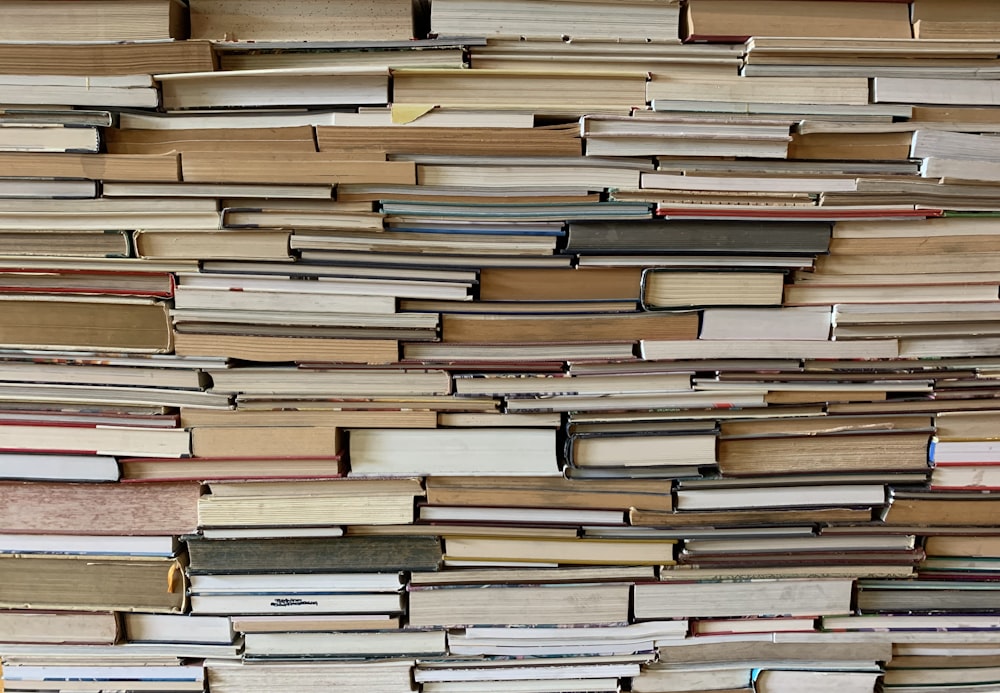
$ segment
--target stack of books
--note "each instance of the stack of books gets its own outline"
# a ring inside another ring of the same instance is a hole
[[[288,5],[244,0],[5,0],[0,50],[0,685],[6,691],[276,691],[602,693],[987,692],[1000,684],[1000,286],[1000,88],[1000,16],[989,0],[482,0],[306,0]]]

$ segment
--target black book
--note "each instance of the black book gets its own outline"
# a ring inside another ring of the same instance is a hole
[[[235,573],[239,574],[281,572],[307,573],[312,572],[351,572],[432,571],[439,569],[442,552],[439,538],[435,536],[387,536],[370,536],[238,539],[234,540],[214,540],[191,538],[188,542],[190,574]]]
[[[654,220],[627,221],[587,221],[570,223],[564,252],[578,254],[635,254],[675,252],[680,253],[763,253],[816,254],[827,253],[833,226],[827,222],[684,220]]]

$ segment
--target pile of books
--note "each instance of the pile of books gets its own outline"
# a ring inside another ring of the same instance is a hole
[[[0,55],[0,688],[7,691],[407,692],[634,693],[984,693],[1000,686],[1000,15],[990,0],[431,0],[135,0],[2,0]]]

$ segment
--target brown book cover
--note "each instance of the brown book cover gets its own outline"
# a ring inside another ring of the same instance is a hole
[[[599,509],[638,508],[667,512],[672,509],[671,480],[594,479],[584,480],[547,477],[430,477],[426,480],[427,502],[432,505],[522,507]]]
[[[341,154],[313,153],[206,152],[194,151],[182,155],[181,160],[184,182],[242,183],[332,184],[347,183],[361,184],[370,183],[416,185],[416,168],[414,163],[405,161],[353,160]]]
[[[207,41],[166,41],[162,42],[92,44],[0,44],[0,61],[6,73],[26,75],[64,75],[97,76],[173,73],[212,71],[215,63],[211,44]]]
[[[0,532],[30,534],[129,535],[148,535],[152,536],[181,535],[197,531],[197,506],[202,486],[195,482],[134,484],[113,484],[26,482],[0,483],[0,493],[5,501],[0,506]]]
[[[331,362],[381,364],[395,363],[398,359],[398,341],[382,339],[353,339],[290,337],[254,335],[223,335],[176,332],[174,336],[175,354],[186,356],[219,356],[263,362]]]
[[[90,298],[79,300],[46,296],[0,296],[0,346],[27,349],[70,349],[145,352],[166,352],[171,349],[172,341],[167,304],[155,300]]]
[[[484,301],[538,301],[639,300],[642,268],[625,267],[621,268],[572,269],[484,268],[480,274],[480,299]]]
[[[876,1],[872,0],[860,1],[855,0],[818,2],[807,0],[760,0],[750,3],[743,0],[689,0],[681,29],[681,36],[686,41],[699,41],[741,43],[752,36],[884,38],[911,38],[909,7],[907,3],[896,0]]]
[[[0,593],[0,607],[15,608],[30,604],[33,608],[95,611],[140,611],[162,613],[184,612],[186,602],[186,582],[182,562],[174,559],[120,559],[85,557],[21,557],[0,556],[0,581],[5,587]]]
[[[532,316],[446,314],[441,316],[441,338],[444,343],[511,343],[518,344],[542,342],[607,341],[651,339],[697,339],[699,321],[697,313],[690,312],[681,314],[626,313],[608,315]]]
[[[253,128],[172,129],[168,130],[106,128],[103,132],[106,151],[111,154],[154,155],[176,152],[280,152],[284,153],[299,152],[316,152],[312,126],[308,126],[291,127]]]
[[[574,125],[527,128],[519,128],[513,138],[509,130],[493,128],[448,128],[430,127],[410,128],[390,127],[354,127],[320,126],[316,128],[316,138],[320,152],[380,151],[389,154],[420,154],[498,156],[581,156],[582,148],[579,127]]]
[[[0,168],[20,177],[51,178],[78,178],[107,181],[148,182],[175,182],[180,180],[180,156],[174,153],[152,155],[75,153],[48,153],[1,152],[0,157]]]

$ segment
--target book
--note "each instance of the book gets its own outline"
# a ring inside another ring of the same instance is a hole
[[[755,679],[755,689],[761,693],[771,693],[804,687],[817,692],[863,693],[872,690],[881,673],[877,671],[802,671],[774,669],[760,672]]]
[[[7,7],[9,21],[0,34],[0,40],[7,42],[117,42],[180,39],[187,38],[187,11],[183,4],[174,0],[142,0],[131,5],[125,10],[114,0],[102,0],[81,4],[63,0],[38,6],[31,2],[18,1],[9,3]]]
[[[447,154],[477,156],[509,156],[513,155],[567,157],[581,155],[581,140],[573,126],[545,126],[533,128],[518,128],[518,137],[514,142],[508,137],[510,128],[463,127],[459,128],[436,127],[404,128],[392,126],[376,127],[354,126],[316,126],[316,143],[320,152],[341,152],[380,151],[389,154]]]
[[[351,431],[349,443],[351,458],[350,476],[379,476],[468,475],[485,474],[519,476],[559,476],[554,432],[546,429],[505,429],[468,428],[462,429],[419,430],[393,429],[356,429]],[[476,460],[470,465],[470,457]]]
[[[677,508],[682,511],[691,510],[726,510],[772,508],[814,507],[863,507],[882,506],[885,502],[885,487],[876,484],[846,485],[829,484],[820,486],[757,487],[737,488],[680,490],[676,495]]]
[[[445,315],[441,316],[441,341],[447,343],[526,343],[545,342],[692,338],[696,336],[697,316],[692,313],[683,315],[640,313],[624,313],[616,315],[587,315],[565,316]]]
[[[750,222],[737,224],[708,220],[674,221],[650,220],[629,222],[572,221],[568,226],[566,251],[580,254],[593,253],[607,254],[620,253],[652,254],[672,252],[701,253],[822,253],[829,248],[830,225],[825,223],[795,222]]]
[[[486,268],[480,272],[479,299],[486,301],[550,301],[567,300],[578,301],[601,300],[629,300],[638,301],[640,293],[641,268],[542,269]]]
[[[853,583],[852,579],[828,579],[824,580],[778,580],[768,581],[637,584],[634,589],[634,617],[639,620],[670,618],[704,618],[750,616],[811,616],[849,614]]]
[[[305,656],[319,657],[331,653],[361,657],[386,657],[440,656],[446,654],[445,631],[441,629],[428,630],[306,633],[250,633],[245,636],[245,656],[249,658],[299,658]]]
[[[701,313],[700,340],[763,340],[774,339],[827,341],[830,337],[832,316],[832,310],[825,306],[806,306],[782,308],[706,308]]]
[[[255,0],[240,2],[233,0],[195,0],[190,7],[191,37],[224,41],[258,42],[303,41],[377,41],[406,40],[414,38],[414,19],[410,0],[393,0],[389,2],[366,0],[361,4],[352,5],[341,0],[309,0],[294,12]]]
[[[279,690],[282,686],[304,691],[333,687],[349,690],[365,690],[374,693],[397,693],[408,690],[411,685],[411,670],[415,661],[411,659],[386,659],[362,662],[346,661],[260,662],[251,666],[213,661],[206,668],[206,679],[216,693],[245,693],[252,690]]]
[[[124,613],[122,617],[125,638],[131,643],[143,642],[158,643],[231,644],[235,638],[234,629],[228,618],[185,615],[134,613]]]
[[[6,103],[17,105],[40,105],[49,106],[67,104],[89,107],[142,108],[155,108],[159,103],[159,93],[149,75],[120,75],[104,76],[48,75],[40,76],[0,75],[0,97]]]
[[[375,593],[329,594],[305,594],[279,592],[247,595],[206,594],[192,594],[190,598],[192,613],[200,615],[227,615],[231,614],[254,615],[298,614],[346,614],[387,613],[396,614],[404,611],[402,597],[398,594]]]
[[[5,586],[0,605],[5,608],[22,608],[27,603],[38,609],[56,609],[90,611],[131,610],[159,613],[178,613],[184,611],[186,601],[184,572],[181,563],[174,559],[134,559],[126,561],[88,558],[16,557],[0,556],[0,570]]]
[[[667,42],[676,40],[679,15],[679,2],[656,3],[638,2],[622,3],[612,12],[594,2],[564,2],[552,7],[547,3],[528,0],[508,0],[489,6],[481,2],[472,3],[443,0],[437,5],[431,5],[431,33],[440,36],[506,36],[537,39],[569,36],[574,40],[589,38],[628,40],[655,40]]]
[[[305,526],[318,525],[412,523],[414,518],[413,505],[416,497],[424,495],[419,480],[401,479],[395,482],[346,479],[338,480],[231,482],[214,482],[208,485],[208,493],[198,500],[198,523],[203,527]]]
[[[80,535],[70,534],[6,534],[1,536],[0,552],[7,554],[38,554],[76,556],[91,555],[95,556],[144,557],[172,557],[178,554],[181,548],[177,539],[172,535],[155,536],[102,535],[98,534]]]
[[[584,584],[578,585],[519,586],[486,586],[413,589],[409,594],[409,624],[418,627],[475,625],[612,624],[626,622],[628,618],[629,584]],[[583,611],[574,605],[585,599],[591,607]]]
[[[120,627],[117,615],[112,612],[86,612],[26,610],[2,610],[0,614],[0,621],[2,625],[3,641],[12,643],[91,644],[111,645],[117,642],[120,636]]]
[[[222,573],[244,574],[262,572],[360,572],[438,569],[441,555],[440,539],[426,535],[409,536],[351,536],[328,538],[282,538],[223,540],[190,539],[188,543],[190,562],[189,571],[191,575]]]
[[[252,183],[307,184],[373,183],[416,184],[415,164],[406,161],[362,160],[345,159],[341,154],[317,153],[203,152],[196,151],[185,154],[182,161],[182,173],[184,182],[219,183]]]
[[[653,269],[644,271],[642,279],[643,283],[642,305],[646,310],[689,308],[704,306],[760,305],[781,305],[784,283],[784,274],[776,272],[691,272]]]
[[[395,113],[403,105],[434,104],[449,108],[496,109],[505,110],[526,108],[537,111],[578,116],[593,112],[609,112],[625,114],[631,106],[646,102],[646,76],[640,72],[606,72],[584,73],[517,70],[437,70],[401,69],[393,72],[393,109]]]
[[[911,38],[909,10],[897,2],[839,2],[825,3],[821,6],[799,0],[771,0],[757,4],[752,8],[737,0],[695,0],[688,4],[682,26],[682,37],[686,41],[732,42],[741,43],[751,36],[885,38]]]
[[[451,536],[445,538],[444,561],[482,562],[487,563],[508,561],[587,565],[671,565],[674,561],[674,541],[631,539],[617,541],[610,539],[594,539],[494,538],[482,538]]]
[[[375,105],[389,103],[389,76],[387,68],[320,68],[309,68],[246,70],[222,72],[185,72],[170,74],[158,74],[154,77],[160,85],[163,109],[174,111],[197,109],[251,107],[262,108],[278,106],[331,106],[353,104]]]
[[[32,481],[117,481],[119,477],[119,469],[116,459],[110,456],[82,455],[24,454],[23,453],[0,453],[0,478],[6,479]]]
[[[928,433],[859,433],[855,435],[789,435],[781,437],[727,437],[723,427],[723,436],[719,444],[719,468],[724,475],[769,474],[820,471],[831,472],[894,470],[927,471],[927,457]]]
[[[669,482],[656,483],[645,480],[580,480],[545,477],[432,477],[425,479],[427,511],[436,506],[497,506],[505,508],[626,509],[630,507],[669,511],[672,506]]]
[[[170,40],[117,43],[52,43],[46,38],[44,43],[3,44],[0,48],[0,58],[10,74],[29,75],[52,75],[99,76],[209,71],[213,69],[214,59],[211,45],[205,41],[174,41]]]
[[[136,484],[99,484],[44,482],[4,482],[2,486],[7,500],[0,514],[0,529],[6,533],[32,533],[155,536],[188,534],[197,530],[197,506],[201,491],[200,484],[191,482]]]

